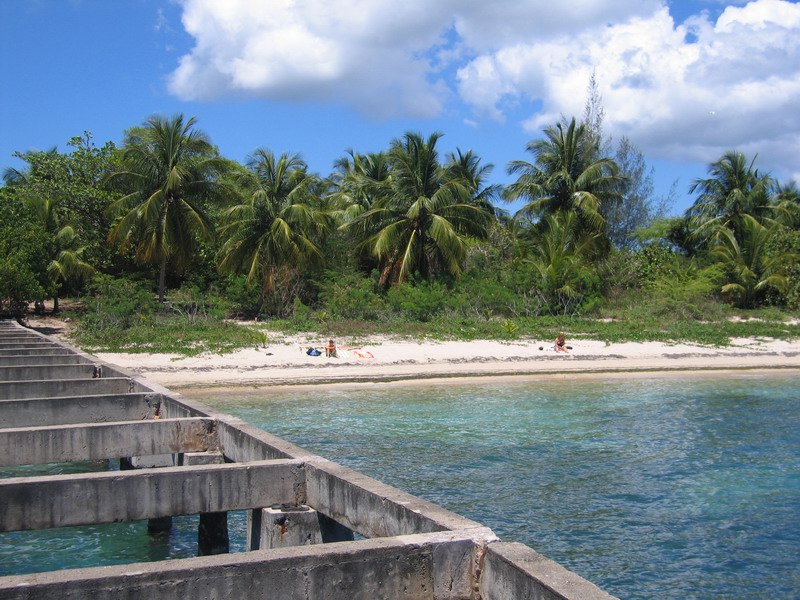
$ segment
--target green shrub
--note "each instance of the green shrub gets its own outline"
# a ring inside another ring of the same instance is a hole
[[[417,284],[409,283],[402,283],[394,286],[388,290],[386,297],[388,303],[397,316],[406,320],[417,321],[425,323],[430,321],[443,311],[447,304],[446,299],[447,290],[443,285],[437,282],[421,282]]]
[[[90,302],[90,308],[79,323],[79,329],[86,333],[94,335],[101,335],[106,332],[113,332],[131,327],[137,324],[150,320],[158,308],[158,304],[152,291],[140,283],[128,278],[116,278],[106,275],[97,275],[89,289],[94,301]]]
[[[383,297],[374,291],[374,284],[369,278],[357,273],[328,273],[323,282],[319,294],[320,304],[328,314],[328,319],[357,321],[359,320],[384,322],[388,320],[389,316],[386,302]]]

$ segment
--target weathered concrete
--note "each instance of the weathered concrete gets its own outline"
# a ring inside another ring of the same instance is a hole
[[[136,421],[153,417],[157,407],[161,406],[163,398],[160,394],[146,393],[123,394],[69,396],[54,398],[0,400],[0,428],[26,427],[88,423],[128,421]]]
[[[21,366],[25,367],[55,365],[71,365],[86,364],[91,362],[88,358],[84,356],[61,351],[50,351],[36,356],[26,355],[13,355],[0,357],[0,364],[4,367],[17,367]]]
[[[103,378],[91,379],[50,380],[30,381],[0,381],[0,400],[15,399],[74,396],[79,395],[120,394],[138,390],[131,390],[131,380],[127,378],[103,376]]]
[[[370,600],[381,599],[404,600],[466,600],[475,598],[473,590],[477,550],[473,538],[457,532],[443,533],[300,547],[170,561],[157,564],[140,564],[47,573],[42,575],[0,578],[0,596],[5,600],[27,600],[34,598],[130,600],[144,598],[151,600],[207,600],[224,598],[258,600]]]
[[[46,340],[34,339],[29,340],[13,341],[6,342],[0,341],[0,350],[12,350],[32,348],[33,349],[50,349],[58,346],[54,343]]]
[[[406,493],[352,470],[332,462],[318,459],[306,461],[308,504],[336,521],[366,537],[380,537],[448,530],[463,530],[484,527],[479,523],[467,519],[434,504]]]
[[[28,365],[0,366],[0,382],[9,382],[29,380],[58,379],[63,379],[67,380],[76,379],[90,379],[97,376],[97,366],[90,364],[60,364],[50,365],[46,364],[36,365],[26,364]]]
[[[593,584],[555,562],[543,556],[527,546],[517,543],[496,543],[488,546],[483,565],[483,572],[480,579],[480,590],[483,600],[514,600],[525,598],[540,600],[568,600],[572,599],[591,600],[611,600],[615,598]]]
[[[302,462],[293,459],[258,463],[181,467],[38,477],[16,478],[0,480],[0,531],[25,530],[148,519],[165,516],[241,510],[281,503],[304,503],[305,474]]]
[[[91,460],[113,459],[122,456],[145,456],[168,453],[203,452],[216,447],[214,420],[195,418],[189,419],[151,420],[138,422],[67,425],[44,427],[0,429],[0,466],[8,466]]]
[[[59,346],[57,347],[50,347],[44,348],[40,347],[32,348],[4,349],[0,349],[0,360],[6,357],[21,356],[43,356],[56,354],[61,355],[69,355],[74,353],[68,349]]]
[[[52,350],[0,350],[0,366],[7,374],[25,372],[42,378],[0,382],[0,465],[120,457],[120,463],[171,465],[155,469],[0,479],[0,532],[146,519],[167,529],[172,515],[200,514],[198,545],[201,553],[227,552],[227,510],[250,510],[249,548],[259,547],[267,534],[263,509],[276,504],[307,504],[315,511],[318,529],[311,522],[295,542],[303,546],[210,557],[0,578],[0,599],[145,598],[152,600],[287,598],[310,600],[377,598],[472,600],[611,598],[597,587],[523,545],[502,543],[482,525],[336,464],[281,439],[73,349],[61,346],[86,366],[100,365],[101,379],[58,379],[65,363],[52,362]],[[0,323],[0,338],[21,329],[13,323]],[[278,516],[272,526],[291,532],[293,523]],[[352,540],[353,531],[372,539],[328,544],[333,540]]]

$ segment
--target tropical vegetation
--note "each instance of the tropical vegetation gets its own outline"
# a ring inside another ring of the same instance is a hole
[[[733,315],[778,320],[800,308],[800,194],[794,182],[780,182],[756,167],[756,158],[731,150],[709,165],[707,177],[695,180],[687,190],[695,199],[684,215],[665,218],[672,197],[656,197],[646,159],[627,137],[614,144],[602,134],[602,111],[594,105],[581,120],[562,118],[525,147],[531,158],[515,160],[505,167],[511,181],[503,187],[488,183],[493,166],[468,149],[443,150],[444,135],[406,132],[377,153],[346,152],[327,175],[312,173],[299,154],[257,147],[242,165],[221,155],[194,118],[153,116],[124,133],[120,148],[110,142],[98,148],[89,133],[68,140],[69,150],[17,153],[24,168],[5,170],[0,195],[0,311],[17,316],[46,299],[77,298],[81,304],[78,334],[86,345],[148,347],[168,331],[172,344],[190,352],[257,343],[256,331],[236,329],[234,320],[251,319],[271,328],[359,335],[377,331],[462,338],[549,335],[569,319],[588,333],[604,339],[685,339],[719,344],[736,326],[724,323]],[[772,325],[774,335],[790,335],[793,329]]]

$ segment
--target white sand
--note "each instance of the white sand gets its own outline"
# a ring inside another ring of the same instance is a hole
[[[730,347],[720,348],[685,344],[643,343],[606,344],[602,342],[567,338],[573,349],[565,353],[554,353],[551,341],[532,340],[509,342],[490,341],[454,342],[393,340],[386,338],[361,339],[355,348],[342,339],[338,358],[308,356],[304,351],[312,345],[322,348],[326,340],[295,337],[259,349],[251,348],[224,355],[206,354],[186,359],[176,355],[148,354],[100,353],[99,358],[172,389],[243,386],[256,387],[292,384],[324,384],[348,382],[381,382],[453,377],[516,376],[559,375],[573,377],[583,374],[695,370],[800,369],[800,341],[737,339]]]

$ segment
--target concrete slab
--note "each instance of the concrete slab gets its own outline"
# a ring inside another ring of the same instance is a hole
[[[107,423],[9,429],[0,429],[0,466],[10,466],[110,459],[126,456],[147,456],[170,453],[201,452],[216,448],[215,424],[212,419],[193,418],[189,419],[163,419],[122,423]]]
[[[119,394],[131,392],[132,380],[119,377],[104,377],[97,379],[76,379],[25,381],[0,381],[0,400],[52,397],[60,397],[80,395]]]
[[[157,406],[162,406],[163,398],[160,394],[139,392],[130,394],[106,394],[24,399],[0,400],[0,428],[26,427],[106,422],[137,421],[153,417]]]
[[[294,460],[279,460],[242,464],[229,464],[205,466],[171,467],[155,469],[0,479],[0,531],[26,530],[149,519],[168,516],[250,509],[280,503],[305,503],[305,472],[303,462]]]
[[[0,366],[5,367],[15,367],[22,366],[27,367],[51,365],[66,365],[89,364],[93,362],[88,358],[82,355],[57,350],[55,351],[44,352],[37,355],[20,355],[4,356],[0,357]]]
[[[612,596],[587,580],[522,544],[497,542],[488,546],[484,559],[480,583],[481,599],[486,600],[517,600],[521,598],[534,598],[538,600],[614,600]]]
[[[154,600],[219,599],[298,600],[321,599],[328,600],[473,600],[475,554],[479,550],[472,537],[459,532],[442,533],[298,547],[168,561],[156,564],[144,563],[0,578],[0,596],[5,600],[28,600],[32,598],[132,600],[142,598]]]
[[[92,379],[98,372],[94,364],[89,364],[23,365],[8,366],[0,359],[0,382],[22,381],[53,380]]]

